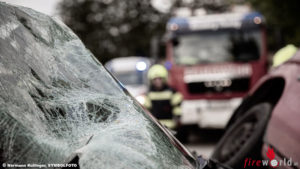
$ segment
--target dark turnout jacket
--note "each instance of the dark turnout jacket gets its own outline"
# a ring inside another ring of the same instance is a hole
[[[165,85],[162,89],[158,90],[157,91],[154,87],[150,87],[150,89],[146,96],[146,100],[144,106],[158,119],[165,125],[170,128],[172,128],[176,127],[176,124],[172,124],[170,123],[174,123],[174,117],[178,117],[181,115],[181,111],[180,106],[183,98],[181,94],[175,90]]]

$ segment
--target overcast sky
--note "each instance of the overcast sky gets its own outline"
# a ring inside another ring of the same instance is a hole
[[[61,1],[62,0],[0,0],[0,1],[7,2],[7,3],[19,5],[31,8],[43,13],[53,16],[55,15],[56,17],[57,13],[56,8],[57,3]]]

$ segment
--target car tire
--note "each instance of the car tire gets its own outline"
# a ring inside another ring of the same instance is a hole
[[[254,105],[239,118],[227,129],[215,148],[211,158],[234,168],[244,168],[244,162],[246,158],[257,159],[255,160],[261,159],[261,151],[263,136],[271,113],[272,107],[270,103],[259,103],[261,104]]]

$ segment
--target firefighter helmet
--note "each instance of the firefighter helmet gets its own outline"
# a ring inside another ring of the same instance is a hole
[[[168,71],[167,70],[164,66],[157,64],[154,65],[149,69],[148,74],[148,79],[151,80],[152,80],[156,78],[164,78],[162,79],[167,80],[168,75]]]
[[[282,48],[278,51],[275,54],[273,58],[273,67],[279,66],[280,65],[288,60],[297,52],[298,48],[291,44],[289,44]]]

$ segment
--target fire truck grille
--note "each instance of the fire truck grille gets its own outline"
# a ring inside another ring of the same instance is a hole
[[[198,82],[188,83],[187,85],[189,93],[194,94],[216,93],[227,92],[245,92],[249,90],[250,84],[250,78],[236,78],[238,79],[224,80],[209,81],[203,82]]]

